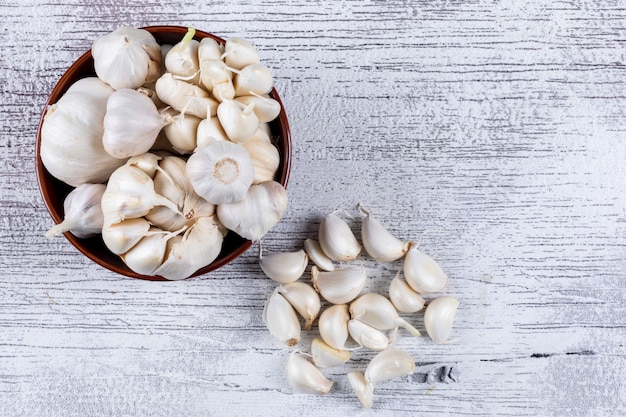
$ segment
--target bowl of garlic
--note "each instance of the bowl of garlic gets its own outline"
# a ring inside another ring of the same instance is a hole
[[[287,206],[286,188],[291,168],[291,138],[288,120],[269,68],[261,62],[259,51],[248,40],[237,37],[226,39],[190,27],[168,26],[152,26],[143,28],[121,27],[94,40],[91,48],[69,67],[52,90],[40,120],[36,143],[36,171],[42,197],[55,225],[45,234],[49,237],[63,234],[73,246],[93,261],[112,271],[129,277],[151,280],[180,280],[205,274],[233,261],[279,222]]]

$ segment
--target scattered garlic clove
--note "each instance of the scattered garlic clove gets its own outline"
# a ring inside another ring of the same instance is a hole
[[[102,231],[103,240],[108,249],[116,255],[120,255],[131,249],[149,230],[151,225],[146,219],[140,217],[138,218],[124,220],[114,224],[104,224]]]
[[[323,251],[318,241],[309,238],[304,241],[304,248],[312,262],[317,266],[319,270],[328,271],[333,271],[335,267],[332,262],[332,261]]]
[[[395,308],[389,299],[377,293],[366,293],[359,297],[350,304],[350,314],[352,319],[356,319],[373,327],[380,330],[394,330],[400,327],[407,329],[413,336],[420,336],[420,332],[403,319],[399,317]]]
[[[363,373],[358,371],[353,371],[347,374],[348,380],[352,388],[359,399],[364,409],[368,410],[371,409],[373,401],[373,384],[365,380]]]
[[[197,148],[200,148],[206,144],[213,141],[227,141],[229,140],[226,134],[221,126],[217,117],[210,117],[201,121],[198,126],[196,136]]]
[[[163,130],[170,143],[175,151],[181,154],[187,154],[193,152],[197,146],[197,132],[201,119],[192,115],[186,115],[170,109],[164,113],[167,113],[171,118],[171,123],[165,126]]]
[[[191,84],[197,84],[199,80],[199,68],[198,51],[200,42],[194,39],[196,29],[190,26],[187,32],[181,41],[174,45],[168,52],[164,59],[165,67],[167,71],[175,75],[188,78],[191,77]]]
[[[308,256],[304,250],[290,252],[276,253],[268,255],[262,255],[261,245],[259,243],[259,264],[264,273],[270,278],[278,283],[285,284],[293,282],[299,279],[304,272],[308,264]]]
[[[372,217],[371,213],[361,206],[359,207],[366,215],[362,222],[361,234],[363,245],[368,254],[377,261],[382,262],[387,262],[394,261],[405,255],[409,248],[409,242],[403,242],[391,234],[376,218]]]
[[[367,275],[363,266],[357,267],[349,267],[333,270],[335,271],[320,271],[317,267],[313,266],[311,271],[312,279],[315,289],[329,302],[335,304],[342,304],[347,303],[355,299],[365,286]]]
[[[454,297],[449,295],[445,295],[430,301],[426,308],[424,315],[424,322],[427,333],[435,343],[443,343],[447,341],[451,333],[452,327],[458,306],[460,302]]]
[[[239,143],[244,143],[253,137],[259,126],[259,120],[254,111],[254,103],[245,106],[240,102],[233,100],[223,100],[219,105],[217,109],[217,117],[223,129],[227,136],[232,142]]]
[[[350,319],[348,311],[348,306],[344,304],[337,304],[329,307],[322,312],[318,320],[318,329],[321,337],[330,347],[340,350],[345,350],[345,344],[348,339],[349,334],[348,327],[348,322]]]
[[[51,237],[59,235],[68,231],[78,238],[87,238],[101,233],[104,221],[101,205],[102,196],[106,188],[104,184],[93,184],[85,183],[80,185],[70,192],[66,197],[63,204],[64,212],[64,218],[62,222],[54,226],[46,232],[46,237]]]
[[[236,69],[241,69],[247,66],[260,62],[260,57],[258,52],[254,46],[247,40],[239,37],[232,37],[227,40],[224,48],[224,52],[218,59],[224,59],[225,63],[229,66]]]
[[[433,293],[442,291],[446,286],[448,278],[445,273],[433,258],[418,249],[415,245],[411,246],[405,257],[404,264],[404,273],[406,281],[415,291],[421,294]]]
[[[243,145],[249,153],[254,166],[254,175],[253,184],[258,184],[262,182],[274,180],[280,164],[280,157],[278,149],[272,143],[261,136],[257,130],[257,133],[250,139],[246,141]]]
[[[321,303],[318,293],[308,284],[301,282],[292,282],[280,286],[278,291],[295,309],[305,320],[304,329],[306,330],[310,330],[313,322],[317,317],[321,308]]]
[[[270,333],[274,338],[288,346],[294,346],[299,342],[301,329],[299,320],[294,309],[284,296],[279,293],[279,288],[276,288],[267,299],[263,313],[263,320]]]
[[[344,365],[350,358],[350,351],[346,350],[340,350],[332,347],[325,342],[320,338],[316,338],[312,341],[311,348],[311,353],[314,364],[321,368],[334,367]]]
[[[398,311],[405,313],[414,313],[423,309],[425,302],[424,298],[410,287],[404,280],[400,278],[400,271],[399,271],[389,285],[389,296],[390,300]]]
[[[267,95],[251,95],[247,96],[238,96],[235,100],[246,106],[254,103],[253,110],[260,122],[270,122],[277,118],[281,110],[281,107],[279,102],[271,98]]]
[[[287,378],[292,388],[297,392],[311,394],[327,394],[331,389],[333,382],[326,378],[317,367],[302,356],[292,351],[289,357],[287,367]]]
[[[204,119],[210,116],[216,116],[218,103],[215,99],[210,97],[209,93],[200,87],[186,82],[177,78],[172,73],[165,73],[155,82],[155,89],[160,99],[165,103],[169,105],[177,111],[182,113],[189,114]]]
[[[260,63],[256,63],[247,66],[238,71],[235,76],[233,81],[235,90],[235,97],[255,94],[262,95],[269,93],[271,91],[273,84],[273,78],[271,72],[268,67]]]
[[[358,320],[353,319],[348,321],[348,330],[350,335],[360,346],[377,351],[387,349],[392,342],[389,339],[383,332],[369,325]]]
[[[329,258],[336,261],[348,261],[353,260],[358,256],[361,251],[361,246],[356,239],[347,223],[336,215],[332,213],[324,217],[320,223],[319,232],[319,242],[322,249]]]
[[[398,377],[414,373],[415,361],[411,356],[403,350],[395,348],[391,348],[380,352],[369,363],[364,374],[364,379],[368,382],[373,384],[389,380]]]

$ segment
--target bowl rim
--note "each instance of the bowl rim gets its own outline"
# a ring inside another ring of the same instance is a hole
[[[41,142],[41,132],[45,116],[50,106],[58,101],[72,84],[76,81],[75,73],[86,65],[93,64],[91,47],[73,62],[61,76],[49,94],[40,116],[36,135],[35,152],[35,169],[39,190],[47,210],[56,225],[63,220],[62,213],[58,213],[52,204],[53,198],[53,191],[44,183],[47,178],[54,178],[43,165],[40,154]],[[281,146],[280,150],[282,170],[277,173],[276,180],[286,188],[288,183],[291,170],[292,156],[292,141],[290,127],[282,101],[276,89],[272,87],[269,95],[281,105],[281,111],[273,123],[278,123]],[[122,263],[121,267],[109,263],[88,250],[83,239],[78,238],[68,231],[63,234],[68,241],[85,256],[97,264],[115,273],[128,277],[151,281],[171,281],[159,276],[152,276],[136,273]],[[234,250],[220,257],[222,253],[210,264],[198,270],[185,279],[189,279],[203,275],[222,267],[240,256],[252,246],[252,241],[236,236],[243,241]],[[171,25],[158,25],[156,26],[145,26],[138,28],[149,31],[152,35],[167,34],[184,35],[190,27]],[[194,28],[195,32],[194,39],[211,38],[224,45],[226,40],[211,33],[200,30]]]

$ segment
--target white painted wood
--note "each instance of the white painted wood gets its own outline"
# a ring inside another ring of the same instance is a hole
[[[274,73],[291,122],[294,145],[289,208],[280,224],[265,238],[266,251],[299,249],[306,237],[315,237],[321,215],[342,207],[358,219],[357,203],[363,203],[400,238],[415,239],[450,273],[448,292],[462,300],[451,345],[439,345],[401,333],[397,344],[416,357],[416,374],[377,386],[372,416],[623,416],[626,409],[626,295],[626,161],[625,60],[626,9],[620,1],[351,1],[119,2],[114,0],[0,2],[0,122],[2,129],[0,144],[0,416],[247,416],[310,415],[337,416],[365,414],[350,389],[344,372],[365,367],[372,352],[356,352],[346,368],[323,371],[337,383],[326,397],[294,395],[283,374],[288,351],[271,340],[260,318],[265,298],[274,286],[258,269],[255,249],[215,273],[183,282],[150,283],[117,276],[87,260],[62,238],[47,240],[43,234],[51,224],[34,178],[34,144],[37,125],[48,93],[67,67],[90,46],[92,40],[122,24],[137,26],[156,24],[191,25],[224,37],[240,35],[253,41]],[[367,289],[384,292],[400,264],[379,265],[362,257],[371,276]],[[423,329],[420,313],[406,318]]]

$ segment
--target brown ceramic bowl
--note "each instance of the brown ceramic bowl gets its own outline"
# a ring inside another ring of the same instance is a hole
[[[72,64],[52,90],[41,117],[37,134],[36,145],[36,172],[41,192],[47,208],[55,223],[60,223],[63,218],[63,204],[65,197],[73,188],[51,176],[43,165],[40,156],[41,128],[46,109],[57,101],[74,82],[85,77],[96,76],[91,51],[87,51],[76,62]],[[138,274],[129,269],[119,257],[108,250],[100,236],[87,239],[80,239],[68,232],[64,235],[77,249],[93,261],[114,272],[130,277],[149,280],[165,280],[158,276],[149,276]],[[281,156],[281,160],[275,180],[286,186],[288,181],[291,165],[291,139],[289,126],[286,114],[283,107],[278,118],[270,124],[273,142],[277,147]],[[225,238],[221,252],[217,258],[209,265],[195,272],[192,276],[202,275],[221,267],[238,257],[251,246],[252,242],[241,237],[230,231]],[[150,31],[160,44],[174,44],[181,40],[187,31],[187,27],[169,26],[153,26],[142,28]],[[225,40],[206,32],[196,30],[195,39],[199,40],[206,37],[212,38],[223,44]],[[272,89],[269,95],[283,105],[276,90]]]

